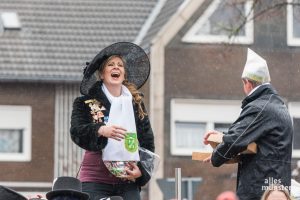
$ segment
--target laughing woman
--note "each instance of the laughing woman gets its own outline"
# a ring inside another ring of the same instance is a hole
[[[83,185],[83,192],[88,192],[92,200],[98,200],[105,197],[112,196],[120,196],[126,200],[140,200],[140,187],[146,184],[149,180],[150,176],[139,161],[138,147],[142,147],[154,152],[154,139],[152,129],[149,120],[142,98],[143,97],[137,89],[141,87],[147,80],[150,72],[150,65],[148,57],[140,47],[132,43],[126,42],[120,42],[111,45],[103,49],[87,66],[84,71],[84,76],[80,86],[80,92],[84,95],[74,99],[71,121],[71,126],[70,131],[72,140],[79,146],[86,150],[84,156],[81,166],[79,177]]]

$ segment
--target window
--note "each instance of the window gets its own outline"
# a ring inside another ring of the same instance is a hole
[[[182,40],[185,42],[206,43],[228,43],[249,44],[253,43],[253,20],[248,21],[246,24],[239,29],[239,27],[239,25],[243,24],[243,20],[246,18],[251,19],[253,14],[251,9],[252,5],[252,1],[220,0],[214,0],[205,11],[203,14],[191,28],[183,38]],[[236,33],[233,31],[240,29]]]
[[[194,151],[200,151],[209,152],[213,149],[208,145],[203,145],[203,137],[206,131],[214,129],[223,132],[227,131],[229,127],[239,115],[240,111],[240,101],[207,100],[185,99],[171,99],[171,154],[174,155],[190,156]]]
[[[293,153],[292,151],[293,157],[299,158],[300,156],[300,120],[300,102],[290,102],[289,105],[288,104],[290,114],[293,120],[294,131],[293,140]]]
[[[2,13],[1,14],[1,19],[2,25],[4,30],[9,29],[21,29],[21,26],[19,18],[17,13],[13,12],[4,12]]]
[[[204,133],[206,129],[206,123],[194,122],[182,122],[176,121],[175,124],[175,129],[176,147],[179,148],[184,148],[189,147],[195,149],[196,149],[200,147],[202,149],[208,149],[209,151],[209,148],[200,141],[196,139],[195,139],[199,133],[199,132]]]
[[[287,8],[287,44],[291,46],[299,46],[300,44],[300,9],[299,5],[294,5],[296,6],[290,5],[288,5]],[[288,3],[300,3],[300,0],[288,0]]]
[[[27,106],[0,106],[0,161],[31,161],[31,107]]]

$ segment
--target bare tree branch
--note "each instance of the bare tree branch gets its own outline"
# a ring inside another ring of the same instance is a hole
[[[228,37],[231,38],[237,35],[245,26],[249,21],[253,20],[266,13],[272,10],[278,9],[288,5],[297,6],[299,6],[300,4],[300,3],[289,2],[283,1],[285,2],[280,2],[272,4],[272,5],[265,8],[255,13],[254,14],[254,10],[258,4],[262,2],[262,0],[253,0],[253,3],[250,10],[246,15],[242,14],[241,15],[242,20],[240,24],[236,27],[232,28],[231,26],[231,32]],[[230,28],[228,28],[224,30],[230,30]],[[253,12],[253,16],[251,18],[251,16]],[[246,1],[244,1],[242,2],[246,3]]]

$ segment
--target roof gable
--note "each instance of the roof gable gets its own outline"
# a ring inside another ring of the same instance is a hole
[[[177,11],[180,7],[183,4],[184,0],[165,0],[164,3],[164,4],[161,9],[157,16],[151,25],[151,26],[145,35],[142,41],[141,42],[141,46],[147,51],[149,51],[151,41],[156,35],[160,30]]]

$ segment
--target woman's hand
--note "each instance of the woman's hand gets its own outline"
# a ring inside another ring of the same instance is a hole
[[[125,138],[126,131],[127,130],[122,127],[114,125],[110,126],[101,126],[98,131],[98,135],[101,136],[102,136],[120,141]]]
[[[38,194],[36,195],[32,197],[33,196],[29,196],[26,198],[30,200],[34,200],[41,199],[39,200],[43,200],[47,199],[42,196],[43,195]]]
[[[125,177],[124,178],[131,181],[135,181],[135,179],[141,176],[142,176],[142,174],[139,168],[136,164],[137,163],[133,163],[129,162],[127,166],[129,168],[127,169],[126,170],[126,171],[128,175]]]

